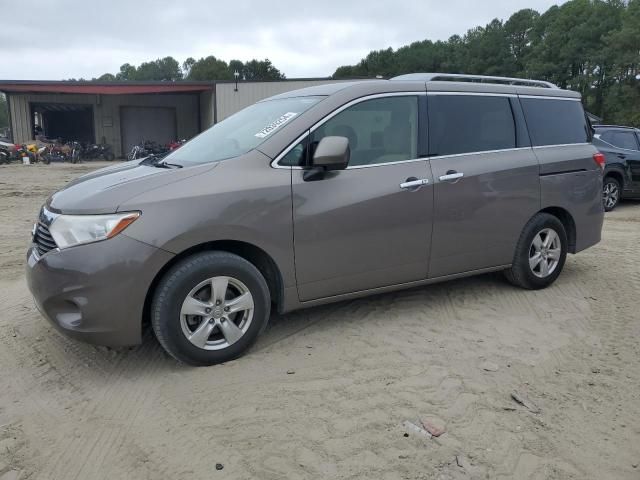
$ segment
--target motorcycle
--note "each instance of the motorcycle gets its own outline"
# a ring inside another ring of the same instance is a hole
[[[22,153],[24,153],[23,146],[21,145],[10,143],[4,141],[0,141],[0,163],[9,163],[15,160],[22,160]]]
[[[133,146],[132,149],[127,156],[128,161],[144,158],[152,155],[155,157],[160,158],[164,156],[169,153],[169,149],[165,146],[159,145],[158,143],[151,141],[144,141],[142,144]]]
[[[178,140],[171,142],[168,145],[167,143],[167,148],[171,151],[172,151],[179,148],[185,143],[186,143],[186,139],[181,139],[183,140]]]
[[[127,158],[128,161],[144,158],[150,155],[149,154],[142,146],[138,145],[133,145],[132,150],[128,153]]]
[[[70,155],[71,149],[68,145],[48,144],[44,149],[42,155],[43,162],[46,164],[50,164],[52,162],[64,162],[70,160]]]
[[[92,160],[102,160],[113,161],[115,157],[110,145],[104,144],[88,144],[83,150],[81,154],[83,159]]]
[[[80,161],[81,153],[83,149],[80,143],[76,141],[74,141],[70,143],[71,149],[69,156],[71,163],[77,163]]]
[[[0,145],[0,164],[7,164],[9,163],[11,158],[11,154],[8,148],[3,146],[4,145]]]

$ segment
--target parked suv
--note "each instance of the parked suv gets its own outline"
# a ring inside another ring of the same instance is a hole
[[[593,143],[598,150],[605,155],[606,159],[603,184],[603,201],[606,212],[614,209],[622,198],[640,198],[640,130],[629,127],[602,125],[594,125],[595,132]]]
[[[527,289],[547,288],[560,275],[567,253],[577,253],[599,242],[604,213],[601,198],[603,157],[594,149],[579,95],[540,81],[428,74],[415,74],[394,79],[338,83],[289,92],[261,101],[219,123],[164,158],[114,166],[85,175],[51,196],[40,212],[28,253],[27,280],[40,311],[57,327],[74,338],[112,346],[139,344],[144,319],[148,319],[161,345],[177,359],[195,365],[208,365],[236,358],[247,349],[266,326],[272,307],[281,312],[493,271],[504,271],[509,282]]]

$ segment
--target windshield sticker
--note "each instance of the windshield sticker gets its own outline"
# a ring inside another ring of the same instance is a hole
[[[297,115],[297,113],[291,112],[287,112],[267,126],[253,136],[260,138],[264,138],[271,134],[274,131],[286,123]]]

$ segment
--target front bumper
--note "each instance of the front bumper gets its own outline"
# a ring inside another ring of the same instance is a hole
[[[157,273],[174,255],[121,234],[109,240],[78,246],[63,250],[53,250],[40,256],[33,246],[28,250],[27,257],[26,275],[29,288],[41,313],[59,330],[70,337],[89,343],[111,346],[128,346],[140,343],[143,312],[146,295]]]

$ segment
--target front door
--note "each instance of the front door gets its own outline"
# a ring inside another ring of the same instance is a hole
[[[516,243],[525,224],[539,209],[540,193],[538,162],[531,148],[519,148],[510,97],[504,96],[452,95],[429,95],[428,100],[429,126],[429,148],[434,179],[434,223],[429,276],[433,278],[510,264],[513,258]]]
[[[323,136],[346,136],[349,140],[351,158],[348,170],[327,173],[322,180],[304,181],[304,170],[292,170],[292,189],[296,274],[300,301],[306,301],[425,279],[427,274],[432,224],[433,184],[428,161],[418,158],[418,96],[389,96],[384,98],[365,99],[340,111],[312,132],[307,140],[311,148],[294,148],[292,152],[311,150]]]

